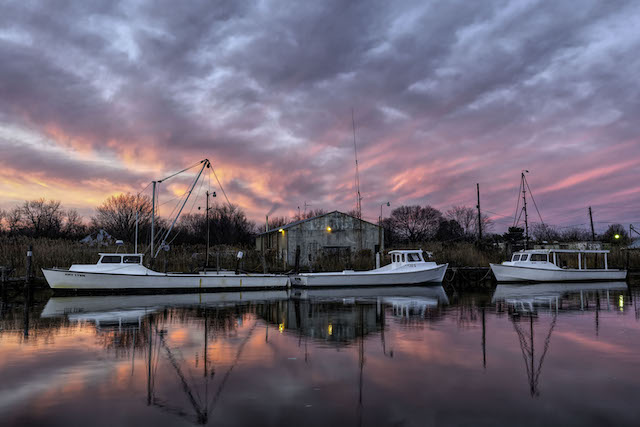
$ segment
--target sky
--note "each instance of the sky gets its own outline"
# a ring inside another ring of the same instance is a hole
[[[564,1],[289,1],[20,1],[4,1],[0,18],[0,208],[8,209],[30,198],[56,199],[88,218],[108,196],[124,192],[138,193],[153,181],[208,157],[230,201],[244,209],[250,219],[261,222],[265,215],[292,216],[307,203],[313,209],[350,211],[356,207],[353,125],[357,144],[363,217],[376,222],[384,202],[383,216],[399,205],[430,205],[444,211],[455,205],[476,206],[476,183],[480,184],[482,210],[494,219],[497,232],[512,224],[521,170],[529,170],[528,181],[544,222],[562,227],[588,223],[587,206],[592,206],[597,229],[602,230],[611,222],[640,225],[640,30],[640,2]],[[162,183],[159,197],[164,204],[187,189],[189,176]],[[215,177],[207,177],[206,186],[223,198]]]

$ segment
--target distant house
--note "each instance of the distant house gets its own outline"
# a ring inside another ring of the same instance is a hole
[[[338,211],[334,211],[329,213],[298,221],[264,232],[256,237],[256,249],[260,251],[275,250],[278,257],[291,266],[295,266],[296,249],[300,248],[300,266],[310,266],[318,256],[330,254],[349,256],[361,250],[368,249],[373,254],[384,248],[384,234],[380,226],[357,218]]]

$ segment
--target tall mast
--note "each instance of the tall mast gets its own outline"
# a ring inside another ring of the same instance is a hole
[[[206,193],[206,218],[207,228],[206,249],[206,258],[205,267],[209,267],[209,256],[210,236],[210,231],[209,210],[210,210],[209,205],[209,196],[210,194],[208,190]],[[206,367],[205,370],[206,372]]]
[[[355,133],[355,128],[354,111],[352,108],[352,118],[353,136],[355,159],[355,181],[357,201],[356,207],[357,215],[358,219],[361,219],[361,196],[360,192],[359,171],[357,153],[357,147]]]
[[[357,201],[356,208],[358,223],[359,245],[358,250],[362,250],[363,246],[362,226],[361,197],[360,190],[359,171],[357,153],[357,147],[355,135],[355,128],[354,111],[352,108],[352,120],[353,136],[355,159],[355,181]]]
[[[529,248],[528,247],[529,236],[528,227],[527,203],[526,198],[526,188],[525,175],[525,171],[522,171],[521,174],[523,198],[523,206],[525,226],[525,249]]]
[[[156,185],[156,181],[152,181],[152,205],[151,228],[151,240],[150,251],[151,259],[153,259],[154,255],[154,247],[155,231],[154,227],[155,217],[155,205]]]

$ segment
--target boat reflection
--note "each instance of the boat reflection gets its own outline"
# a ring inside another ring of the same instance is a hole
[[[506,308],[518,339],[524,362],[531,396],[536,397],[540,395],[539,384],[543,363],[550,347],[551,337],[557,323],[559,312],[577,310],[583,311],[594,308],[596,317],[596,336],[599,328],[599,311],[601,307],[601,299],[604,298],[607,309],[611,308],[611,291],[624,291],[628,289],[626,282],[605,282],[603,283],[556,283],[497,285],[492,300],[499,312]],[[542,352],[536,355],[535,338],[535,325],[545,322],[538,315],[543,312],[551,314],[551,318],[545,331]],[[575,303],[579,296],[579,306]]]

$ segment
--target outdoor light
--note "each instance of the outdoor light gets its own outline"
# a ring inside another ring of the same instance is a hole
[[[332,335],[332,329],[333,331],[332,324],[329,324],[327,329],[328,335]]]
[[[284,229],[280,228],[278,231],[282,233],[283,235],[284,233]]]
[[[620,237],[620,235],[619,234],[615,234],[614,237],[615,239],[619,239]]]
[[[329,231],[329,234],[332,230],[330,226],[327,226],[326,229],[328,233]]]
[[[280,323],[278,326],[278,329],[280,333],[283,333],[285,326],[285,324],[284,323]]]

